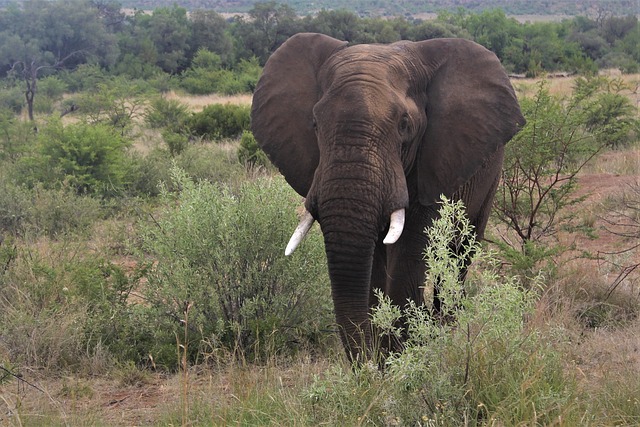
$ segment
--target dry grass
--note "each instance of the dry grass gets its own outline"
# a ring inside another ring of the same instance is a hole
[[[616,175],[637,176],[640,172],[640,145],[623,150],[618,150],[605,152],[598,156],[591,162],[587,164],[583,170],[584,174],[607,174]]]
[[[512,81],[520,96],[532,96],[536,91],[536,85],[542,81],[547,81],[549,85],[549,90],[552,95],[570,95],[573,89],[575,77],[565,77],[551,78],[543,77],[531,79],[517,79]],[[613,79],[620,78],[624,83],[627,88],[624,93],[627,94],[635,105],[640,105],[640,96],[639,92],[640,82],[640,74],[619,74],[611,70],[601,73]]]
[[[165,95],[167,100],[175,99],[188,106],[192,111],[197,112],[201,111],[205,107],[212,104],[223,104],[246,105],[251,105],[252,94],[224,95],[217,94],[201,95],[190,95],[180,94],[174,91],[172,91]]]
[[[124,375],[132,375],[130,368],[123,368],[122,373],[117,372],[109,378],[74,377],[52,378],[36,373],[40,378],[34,380],[31,372],[29,376],[37,388],[25,385],[16,388],[15,384],[0,385],[0,425],[108,425],[112,426],[157,425],[181,425],[181,395],[186,385],[190,410],[188,425],[274,425],[279,420],[287,425],[305,425],[301,407],[300,391],[304,389],[330,367],[330,361],[326,359],[314,360],[308,355],[302,355],[295,361],[272,360],[265,365],[243,365],[233,364],[218,368],[199,366],[190,368],[188,384],[184,384],[182,374],[147,373],[134,383],[122,379]]]

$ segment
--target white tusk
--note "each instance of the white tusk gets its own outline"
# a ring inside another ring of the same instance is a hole
[[[285,250],[285,256],[291,255],[301,242],[308,232],[315,221],[312,215],[307,211],[305,211],[305,215],[301,219],[299,224],[295,230]]]
[[[391,214],[389,230],[386,236],[383,241],[384,244],[389,245],[394,244],[398,240],[401,235],[403,231],[405,219],[405,209],[400,209],[395,211]]]

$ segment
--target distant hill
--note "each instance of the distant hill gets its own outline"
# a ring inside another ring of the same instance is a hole
[[[617,15],[639,14],[638,0],[392,0],[388,1],[376,0],[282,0],[277,3],[289,4],[299,15],[306,15],[324,9],[345,9],[357,12],[360,16],[409,16],[446,10],[453,11],[461,7],[473,12],[479,12],[487,9],[496,8],[503,9],[508,15],[571,15],[596,16],[603,13]],[[122,5],[127,8],[152,9],[159,7],[169,7],[175,4],[190,10],[197,9],[211,9],[221,12],[246,12],[252,8],[256,0],[123,0]]]

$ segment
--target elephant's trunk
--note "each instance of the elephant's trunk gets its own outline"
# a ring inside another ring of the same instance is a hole
[[[385,243],[392,244],[401,236],[403,220],[403,210],[408,204],[408,193],[402,165],[389,149],[372,149],[386,145],[372,142],[383,135],[368,133],[362,128],[358,138],[343,137],[330,145],[332,149],[325,152],[326,157],[322,157],[306,200],[306,207],[320,223],[324,237],[336,319],[341,331],[341,337],[350,358],[367,357],[371,346],[371,328],[369,320],[373,261],[376,247],[386,228],[390,228]],[[389,227],[390,216],[394,217],[393,225]]]
[[[370,347],[371,341],[371,330],[369,322],[369,304],[371,276],[374,250],[376,242],[376,234],[371,228],[375,224],[363,224],[362,218],[331,214],[321,220],[326,252],[336,318],[339,327],[342,340],[349,356],[354,360],[360,357],[367,357],[367,351]]]

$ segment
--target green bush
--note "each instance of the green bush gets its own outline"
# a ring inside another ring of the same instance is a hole
[[[441,216],[427,232],[431,243],[425,254],[429,276],[424,287],[431,288],[436,276],[440,285],[444,312],[452,313],[454,320],[444,321],[434,316],[429,307],[410,305],[404,310],[391,305],[389,298],[379,295],[380,305],[373,311],[372,320],[382,335],[403,333],[406,338],[403,352],[388,355],[382,372],[373,363],[356,367],[349,373],[340,368],[313,383],[304,395],[313,409],[311,422],[323,422],[334,425],[426,425],[455,426],[552,424],[561,420],[569,424],[578,423],[575,382],[563,373],[564,362],[552,345],[554,337],[533,329],[526,323],[533,313],[537,298],[535,292],[524,289],[513,279],[499,277],[490,266],[495,262],[475,240],[461,203],[452,203],[445,200],[440,211]],[[459,281],[460,270],[465,264],[464,258],[452,256],[452,244],[462,252],[473,254],[474,263],[481,261],[486,268],[468,277],[467,294],[463,293]],[[398,320],[402,317],[407,327],[399,330]]]
[[[81,64],[72,71],[63,71],[58,74],[59,78],[63,81],[69,91],[73,92],[92,91],[100,84],[106,82],[109,78],[104,70],[98,64]]]
[[[49,76],[38,81],[38,95],[44,96],[53,100],[60,100],[68,88],[65,82],[59,78],[55,76]]]
[[[251,93],[254,89],[261,72],[261,68],[257,59],[243,60],[233,69],[226,69],[221,67],[221,60],[219,56],[204,49],[200,49],[196,54],[192,63],[192,67],[185,71],[181,77],[180,86],[189,93],[194,94],[203,94],[218,93],[230,95],[240,93]]]
[[[91,89],[78,94],[74,102],[86,122],[94,124],[100,123],[117,129],[123,135],[130,134],[136,120],[141,117],[146,104],[147,92],[151,90],[148,84],[143,81],[128,80],[122,77],[116,77],[104,81]]]
[[[138,154],[133,154],[132,165],[130,176],[129,190],[132,195],[151,196],[157,196],[160,191],[160,184],[164,183],[168,189],[174,190],[173,183],[170,177],[170,170],[173,164],[183,170],[197,182],[204,181],[215,183],[224,183],[234,188],[247,179],[246,170],[238,161],[235,146],[228,144],[208,144],[194,143],[188,145],[180,152],[173,155],[167,150],[160,148],[155,149],[144,155]]]
[[[0,272],[0,354],[7,355],[12,363],[51,370],[65,369],[74,371],[83,370],[96,374],[100,373],[98,367],[104,368],[114,359],[124,360],[132,354],[130,348],[140,318],[135,316],[135,308],[129,301],[131,291],[146,270],[144,266],[125,272],[123,268],[96,255],[86,244],[67,239],[56,241],[41,239],[36,246],[20,243],[5,249],[4,244],[0,244],[0,257],[9,260]]]
[[[218,352],[237,352],[248,358],[259,358],[277,351],[287,353],[302,345],[319,339],[319,330],[332,323],[331,303],[321,240],[318,234],[312,233],[305,244],[305,253],[285,259],[283,248],[297,222],[293,211],[300,200],[281,179],[259,179],[254,182],[245,182],[235,193],[225,186],[203,182],[195,183],[175,167],[172,171],[173,186],[180,190],[174,194],[165,190],[162,195],[166,208],[143,232],[143,250],[157,263],[148,275],[148,284],[145,288],[145,332],[155,344],[150,348],[140,348],[141,357],[152,354],[156,364],[175,367],[177,362],[175,349],[176,335],[183,337],[186,311],[189,306],[189,353],[191,361]]]
[[[227,144],[190,144],[180,155],[173,157],[173,163],[197,182],[205,181],[212,183],[223,183],[232,188],[236,188],[241,185],[247,178],[244,166],[238,162],[235,145]],[[172,185],[171,179],[165,180],[168,185]]]
[[[79,123],[65,126],[58,120],[52,120],[39,132],[36,152],[20,159],[24,181],[33,186],[39,182],[46,188],[57,188],[64,182],[80,194],[92,194],[102,196],[112,196],[118,194],[128,182],[128,165],[126,150],[132,143],[108,125]]]
[[[150,107],[145,114],[145,121],[149,127],[156,129],[161,129],[163,140],[172,156],[178,155],[187,147],[189,140],[187,124],[191,115],[187,106],[176,100],[170,100],[160,97],[152,101]]]
[[[622,147],[636,141],[640,131],[640,121],[636,116],[636,109],[628,97],[622,93],[626,90],[633,92],[634,88],[628,87],[622,79],[611,79],[604,77],[598,77],[589,79],[577,78],[575,82],[575,97],[584,100],[582,108],[584,116],[584,123],[587,129],[598,141],[607,146],[615,148]]]
[[[24,229],[24,223],[28,221],[29,213],[29,208],[31,207],[30,198],[30,194],[27,188],[23,186],[17,185],[8,180],[4,173],[0,172],[0,236],[6,232],[14,235],[21,233]]]
[[[162,132],[162,138],[166,145],[171,155],[175,156],[183,152],[187,148],[189,141],[189,137],[183,133],[175,132],[170,130],[166,130]]]
[[[251,131],[243,131],[240,141],[240,145],[238,151],[238,158],[241,163],[250,165],[265,166],[270,164],[266,154],[259,147],[256,140]]]
[[[610,52],[605,55],[597,61],[597,64],[600,69],[612,69],[610,68],[618,69],[627,74],[638,73],[640,70],[640,64],[638,64],[631,55],[629,55],[623,52]]]
[[[129,190],[132,195],[141,196],[149,196],[154,197],[159,194],[160,184],[169,180],[168,170],[171,165],[171,156],[165,149],[156,148],[145,154],[134,152],[132,154],[132,168],[130,172],[130,179]]]
[[[196,136],[211,140],[219,140],[225,138],[236,138],[240,136],[244,130],[249,130],[250,122],[250,107],[245,105],[224,104],[213,104],[206,107],[200,112],[193,115],[188,123],[188,127],[191,133]]]
[[[150,105],[144,116],[146,124],[153,129],[161,129],[166,128],[175,131],[180,131],[184,129],[186,123],[191,115],[187,106],[176,100],[167,99],[162,97],[158,97],[151,101]]]
[[[27,234],[32,234],[38,236],[45,235],[51,237],[57,237],[62,235],[83,233],[89,229],[96,221],[104,216],[104,211],[99,200],[85,195],[78,195],[74,190],[67,187],[56,189],[46,189],[40,183],[34,188],[30,189],[25,186],[2,181],[0,185],[0,232],[5,231],[11,234],[23,236]]]
[[[36,112],[43,114],[52,114],[57,103],[62,100],[64,93],[67,92],[68,88],[65,82],[55,75],[51,75],[38,80],[37,88],[37,92],[34,103],[34,108]]]
[[[26,103],[24,93],[22,89],[18,86],[11,86],[9,87],[0,89],[0,110],[8,110],[14,114],[20,114],[22,110]]]
[[[20,119],[8,110],[0,110],[0,161],[6,161],[10,163],[14,162],[28,151],[32,150],[32,146],[35,145],[36,134],[33,123],[27,122]],[[6,165],[3,169],[6,169]]]

